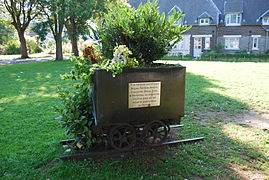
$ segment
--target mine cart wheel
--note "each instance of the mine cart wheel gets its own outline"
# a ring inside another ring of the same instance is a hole
[[[148,145],[153,145],[161,143],[165,140],[168,134],[169,130],[166,124],[161,121],[153,121],[146,125],[144,129],[144,143]]]
[[[122,151],[131,149],[136,143],[136,133],[135,128],[129,125],[124,125],[120,126],[116,126],[113,128],[111,130],[109,134],[109,140],[112,147],[118,150]]]

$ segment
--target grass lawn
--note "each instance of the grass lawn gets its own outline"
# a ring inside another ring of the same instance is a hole
[[[263,113],[269,113],[269,63],[237,63],[203,62],[179,62],[187,67],[186,112],[186,116],[183,121],[184,126],[178,138],[189,138],[201,136],[206,137],[205,141],[195,144],[189,144],[172,148],[164,148],[151,152],[137,152],[128,157],[102,160],[96,162],[92,160],[63,162],[58,157],[65,152],[59,144],[59,140],[69,138],[64,135],[64,131],[59,123],[53,118],[57,116],[51,112],[50,105],[55,105],[59,103],[57,96],[57,86],[70,87],[72,82],[61,81],[59,75],[69,71],[73,64],[68,61],[57,62],[50,62],[34,63],[0,66],[0,179],[138,179],[197,179],[201,178],[216,179],[250,179],[254,178],[269,179],[269,132],[240,123],[226,120],[220,117],[205,122],[199,117],[202,113],[205,119],[213,113],[223,113],[227,116],[235,116],[243,110],[251,110]]]

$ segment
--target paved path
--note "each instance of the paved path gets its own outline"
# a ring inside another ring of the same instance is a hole
[[[8,60],[0,61],[0,65],[18,64],[23,63],[38,62],[50,61],[54,61],[56,59],[53,57],[43,57],[39,58],[35,58],[23,59],[18,59]],[[71,57],[67,56],[64,56],[64,59],[68,59]]]

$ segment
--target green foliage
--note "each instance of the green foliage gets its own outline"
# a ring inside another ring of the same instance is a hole
[[[30,54],[36,53],[40,53],[42,52],[42,48],[40,47],[40,43],[38,42],[39,41],[31,38],[27,38],[26,40],[27,44],[27,48]]]
[[[11,40],[10,42],[9,40],[5,46],[5,50],[4,54],[11,55],[16,54],[20,54],[20,44],[19,42],[15,40]]]
[[[131,52],[124,46],[120,46],[115,48],[115,57],[111,60],[106,60],[102,59],[102,54],[99,47],[88,46],[83,52],[84,57],[75,57],[71,60],[74,61],[75,65],[71,72],[62,76],[66,80],[75,80],[77,83],[74,85],[73,90],[62,89],[59,91],[59,95],[63,103],[61,107],[55,107],[55,111],[61,115],[58,119],[63,123],[63,125],[67,130],[67,134],[70,134],[74,136],[76,140],[75,143],[78,148],[82,149],[86,149],[90,148],[93,142],[95,142],[95,136],[96,135],[92,134],[91,127],[93,124],[94,119],[93,114],[92,94],[93,90],[93,77],[95,69],[103,69],[107,71],[111,72],[114,77],[118,74],[122,72],[123,68],[130,67],[135,67],[139,63],[134,59],[128,57]]]
[[[71,41],[73,37],[74,38],[78,38],[79,36],[80,35],[89,34],[89,26],[86,22],[91,18],[94,13],[94,12],[97,7],[98,2],[103,2],[103,0],[99,1],[94,0],[76,1],[70,0],[66,0],[66,4],[65,17],[65,25],[67,29],[68,34],[70,38]]]
[[[137,10],[123,5],[116,5],[110,8],[108,13],[104,15],[104,21],[100,22],[96,22],[98,26],[96,33],[96,37],[100,39],[103,47],[104,52],[107,57],[112,57],[114,47],[120,44],[124,44],[133,52],[133,56],[138,59],[140,63],[150,63],[155,60],[159,59],[163,56],[169,52],[174,45],[176,43],[181,40],[181,34],[189,28],[180,25],[176,25],[184,15],[177,13],[179,12],[174,11],[168,19],[164,13],[160,14],[157,2],[151,3],[149,2],[144,5],[140,5]]]
[[[32,28],[32,31],[36,33],[36,35],[37,33],[41,41],[44,41],[45,40],[47,35],[49,32],[49,25],[48,21],[44,21],[44,20],[41,22],[37,23],[36,22]]]
[[[165,56],[160,60],[179,60],[177,59],[185,60],[189,60],[193,59],[192,55],[190,54],[186,54],[188,55],[176,56]]]
[[[15,31],[13,27],[7,24],[7,22],[3,20],[5,18],[0,17],[0,44],[5,45],[8,41],[16,39],[15,38]]]
[[[214,49],[216,53],[221,53],[221,52],[223,49],[223,45],[221,44],[217,44]]]
[[[243,62],[247,61],[252,62],[268,62],[269,60],[269,54],[256,54],[252,53],[240,52],[232,54],[229,54],[217,53],[214,51],[210,51],[202,54],[201,58],[198,60],[204,61],[202,60],[217,61],[222,61],[239,62]]]
[[[5,47],[4,46],[0,44],[0,55],[4,55],[5,51]]]
[[[59,118],[62,123],[64,128],[66,128],[66,131],[67,135],[73,135],[76,139],[76,144],[80,147],[79,145],[81,144],[89,148],[94,141],[94,138],[92,137],[91,128],[92,123],[94,119],[93,118],[92,110],[91,95],[87,86],[78,85],[76,89],[76,91],[72,91],[64,89],[59,90],[59,95],[62,100],[64,107],[65,108],[61,108],[55,107],[55,110],[61,115]]]
[[[203,53],[200,59],[197,59],[202,61],[205,60],[214,61],[218,61],[237,62],[242,62],[246,61],[257,62],[264,62],[269,61],[269,56],[266,54],[258,54],[250,53],[245,50],[236,52],[236,53],[231,54],[221,53],[223,49],[223,47],[221,44],[217,44],[215,48],[214,49]]]

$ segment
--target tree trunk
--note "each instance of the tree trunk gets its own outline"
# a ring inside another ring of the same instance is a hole
[[[68,32],[70,40],[71,40],[72,46],[72,52],[74,55],[75,56],[79,56],[78,44],[77,43],[78,38],[76,37],[78,37],[77,32],[77,26],[75,22],[74,17],[71,17],[69,23],[70,21],[70,24],[66,26],[69,27],[66,29],[70,32]]]
[[[24,31],[22,30],[17,30],[18,32],[18,34],[21,46],[20,49],[21,47],[21,57],[22,59],[29,58],[27,50],[26,40],[24,35]]]
[[[79,56],[79,52],[78,47],[77,38],[76,37],[72,37],[71,41],[72,45],[72,52],[74,55],[74,56],[78,57]]]
[[[54,60],[63,60],[63,56],[62,45],[62,39],[61,35],[58,35],[58,37],[57,35],[55,39],[56,43],[56,59]]]

